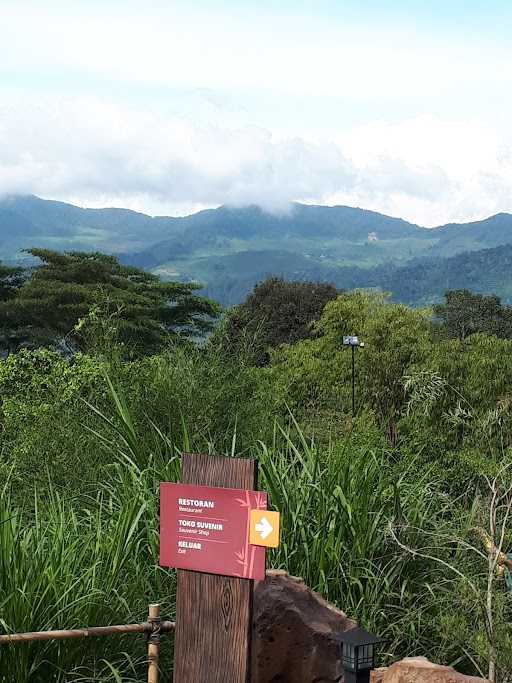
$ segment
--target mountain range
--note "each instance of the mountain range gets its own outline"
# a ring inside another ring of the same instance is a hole
[[[61,202],[30,196],[6,196],[0,200],[0,259],[10,262],[28,259],[21,250],[35,246],[61,250],[101,251],[116,254],[125,263],[149,269],[164,278],[202,282],[206,294],[228,305],[239,302],[258,281],[269,275],[278,275],[291,279],[329,280],[340,287],[378,287],[391,292],[394,298],[415,305],[429,304],[440,299],[445,289],[465,287],[478,291],[498,293],[506,301],[512,301],[512,215],[503,213],[472,223],[450,224],[428,229],[400,219],[357,208],[292,204],[287,211],[273,214],[255,206],[210,209],[184,217],[153,217],[126,209],[88,209]]]

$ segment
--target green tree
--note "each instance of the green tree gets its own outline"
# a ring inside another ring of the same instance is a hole
[[[300,340],[309,338],[312,333],[312,324],[319,319],[327,302],[336,298],[340,292],[331,284],[307,282],[288,282],[278,277],[271,277],[257,285],[244,303],[234,308],[227,318],[225,329],[227,345],[230,350],[238,350],[244,345],[251,346],[256,365],[266,365],[269,360],[268,350],[284,344],[293,344]]]
[[[0,263],[0,306],[5,302],[11,301],[19,289],[22,285],[24,280],[24,274],[22,269],[18,267],[13,267]],[[16,335],[10,326],[6,317],[3,314],[0,318],[0,349],[7,351],[11,348]]]
[[[15,294],[23,282],[23,272],[22,268],[5,265],[0,262],[0,301],[5,301],[11,299]]]
[[[342,295],[327,304],[322,317],[315,327],[317,337],[276,352],[273,359],[276,383],[293,409],[333,409],[346,413],[350,413],[351,379],[351,357],[342,344],[343,335],[359,335],[366,347],[357,351],[356,368],[356,388],[358,408],[373,411],[381,423],[391,430],[390,435],[394,440],[395,422],[405,402],[404,376],[410,367],[422,362],[429,354],[431,330],[428,312],[412,310],[404,305],[388,303],[385,295],[364,291],[356,291]]]
[[[399,424],[403,448],[412,456],[419,456],[426,466],[435,466],[447,490],[455,497],[462,496],[472,499],[485,483],[485,478],[494,476],[498,465],[512,448],[512,341],[478,332],[464,340],[448,339],[432,344],[428,356],[415,366],[408,369],[404,382],[408,402]]]
[[[499,297],[494,295],[488,296],[471,292],[466,289],[449,291],[445,292],[445,302],[434,306],[434,314],[441,322],[448,336],[463,340],[472,333],[483,332],[507,338],[512,337],[512,308],[502,305]]]
[[[0,311],[9,328],[16,331],[16,346],[65,348],[69,350],[88,350],[93,345],[94,329],[101,333],[102,326],[97,323],[98,314],[102,311],[115,321],[117,338],[129,355],[155,353],[170,336],[185,336],[200,335],[211,328],[212,318],[218,314],[217,304],[193,294],[200,286],[191,283],[161,282],[157,276],[136,268],[121,265],[115,257],[97,253],[70,252],[63,253],[42,249],[33,249],[29,252],[43,263],[34,269],[31,276],[12,298],[0,304]]]

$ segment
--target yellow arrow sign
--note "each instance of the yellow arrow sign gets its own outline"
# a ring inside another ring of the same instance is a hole
[[[264,510],[250,510],[250,536],[249,538],[250,544],[255,545],[275,548],[279,546],[280,518],[279,512]]]

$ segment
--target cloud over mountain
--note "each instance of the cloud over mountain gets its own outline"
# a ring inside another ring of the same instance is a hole
[[[114,105],[89,98],[61,100],[57,102],[3,104],[0,108],[0,190],[4,193],[34,193],[58,198],[75,197],[87,201],[93,197],[95,203],[108,196],[124,204],[147,200],[151,203],[202,205],[260,203],[265,206],[281,206],[298,197],[314,199],[324,193],[354,185],[354,171],[337,146],[324,142],[311,142],[297,137],[281,138],[260,127],[252,126],[235,127],[201,126],[183,118],[167,117],[149,110],[123,109]]]
[[[425,225],[481,218],[494,212],[512,210],[511,101],[512,71],[502,67],[512,60],[510,3],[474,3],[462,12],[439,0],[398,9],[400,3],[360,2],[295,3],[171,2],[102,1],[26,0],[4,5],[0,27],[0,192],[29,192],[91,206],[117,204],[155,213],[187,213],[210,205],[258,203],[267,208],[281,209],[292,200],[356,205],[401,216]]]
[[[416,222],[431,225],[449,220],[476,218],[494,211],[512,210],[512,166],[510,149],[492,132],[480,124],[458,124],[427,116],[397,124],[374,124],[358,128],[338,138],[288,135],[245,123],[222,122],[222,108],[211,123],[198,123],[190,117],[173,115],[156,108],[128,106],[93,97],[58,98],[17,96],[0,102],[0,193],[30,193],[91,205],[115,204],[158,213],[187,213],[195,209],[222,204],[242,205],[255,203],[272,210],[283,210],[292,200],[351,204],[405,217]]]

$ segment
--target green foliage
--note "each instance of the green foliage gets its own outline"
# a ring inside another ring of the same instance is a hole
[[[0,262],[0,306],[5,302],[10,301],[16,294],[23,283],[24,277],[22,268],[6,266]],[[13,345],[12,332],[4,322],[0,326],[0,349],[10,349]]]
[[[33,272],[30,278],[9,302],[3,302],[0,312],[12,334],[16,334],[18,345],[61,347],[72,350],[94,350],[97,336],[103,331],[97,318],[109,318],[114,321],[117,340],[131,355],[154,353],[162,347],[172,335],[198,335],[211,328],[211,317],[219,312],[214,302],[193,295],[198,285],[177,283],[163,283],[155,276],[138,269],[121,265],[116,258],[102,254],[77,252],[62,253],[41,249],[31,249],[30,254],[43,262]]]
[[[467,290],[446,291],[444,303],[434,306],[434,313],[440,321],[447,336],[457,338],[462,340],[471,334],[482,332],[500,337],[512,338],[512,309],[501,305],[499,297],[475,294]]]
[[[278,411],[277,401],[270,400],[270,386],[242,356],[227,358],[221,344],[212,340],[203,348],[176,344],[160,355],[144,358],[134,363],[118,363],[77,353],[70,360],[48,350],[19,352],[0,362],[0,475],[13,469],[17,499],[32,499],[34,488],[45,491],[50,476],[53,485],[72,497],[94,488],[99,468],[112,462],[111,453],[97,449],[97,436],[89,430],[98,428],[90,404],[108,415],[116,406],[104,380],[107,367],[116,387],[123,393],[134,414],[135,426],[141,437],[140,464],[146,463],[156,448],[153,425],[155,424],[174,441],[181,442],[185,434],[190,447],[204,451],[229,450],[235,433],[238,450],[245,452],[266,433],[271,434],[274,416]]]
[[[327,284],[308,282],[286,282],[280,278],[269,278],[256,286],[245,302],[233,309],[228,315],[223,333],[227,351],[238,351],[245,346],[250,348],[256,365],[266,365],[269,360],[268,350],[278,347],[283,344],[291,344],[311,336],[312,324],[319,319],[326,303],[336,297],[338,293],[335,287]]]
[[[479,332],[462,339],[440,337],[428,311],[412,310],[373,292],[355,291],[328,301],[311,337],[271,351],[271,365],[257,368],[252,364],[253,350],[243,345],[228,355],[221,329],[201,346],[173,342],[157,355],[121,361],[115,318],[94,307],[89,314],[102,331],[103,344],[93,356],[77,353],[71,359],[50,351],[21,351],[0,362],[0,623],[3,630],[28,630],[143,620],[148,601],[161,600],[166,617],[174,616],[174,574],[157,568],[158,520],[158,481],[179,479],[179,454],[185,450],[258,456],[261,487],[269,492],[272,506],[283,512],[283,545],[271,555],[271,563],[301,577],[364,626],[386,637],[385,660],[420,654],[470,673],[485,671],[488,656],[484,624],[475,595],[485,594],[486,552],[474,532],[489,515],[488,481],[512,462],[512,341]],[[143,676],[143,642],[135,637],[61,645],[49,643],[0,650],[0,671],[7,682],[140,680]],[[510,674],[510,595],[502,577],[491,585],[501,678]],[[358,415],[350,418],[351,354],[342,347],[342,336],[357,333],[366,344],[356,355]],[[503,548],[510,552],[512,536],[507,526]],[[500,489],[506,494],[512,482],[508,473]],[[418,549],[425,557],[404,550]]]
[[[485,482],[485,477],[492,477],[500,463],[510,458],[512,443],[512,399],[510,389],[512,378],[512,341],[475,333],[464,341],[446,340],[433,344],[423,365],[412,368],[404,379],[408,403],[399,423],[402,447],[411,453],[416,453],[426,462],[435,462],[448,490],[455,496],[463,495],[470,498]]]
[[[261,445],[259,457],[263,474],[264,487],[270,492],[273,506],[282,511],[283,543],[272,559],[276,565],[304,578],[307,584],[338,605],[350,616],[358,619],[368,628],[385,636],[391,650],[407,651],[418,646],[417,639],[427,639],[426,632],[419,633],[404,627],[401,616],[404,610],[417,610],[415,602],[425,576],[413,562],[398,553],[386,534],[386,524],[397,515],[421,528],[435,509],[435,485],[424,476],[411,481],[406,473],[398,474],[382,435],[374,428],[352,433],[343,439],[323,447],[306,440],[299,427],[295,424],[297,435],[283,430],[272,446]]]
[[[140,429],[144,430],[143,442],[147,449],[153,448],[153,425],[157,425],[175,443],[186,441],[189,449],[211,452],[230,452],[235,438],[237,452],[248,453],[257,440],[271,434],[274,418],[280,407],[271,393],[272,388],[268,381],[261,377],[244,356],[227,357],[222,345],[215,340],[210,340],[204,348],[173,346],[165,353],[145,359],[120,369],[117,387],[126,397]]]
[[[357,334],[366,346],[356,352],[358,407],[373,411],[382,422],[389,423],[402,408],[405,398],[403,377],[408,368],[422,361],[428,353],[431,332],[427,313],[412,310],[402,305],[389,305],[383,296],[375,293],[360,291],[342,295],[326,305],[324,313],[316,327],[318,338],[303,341],[288,349],[283,349],[275,353],[273,371],[278,385],[292,406],[309,408],[310,404],[319,404],[326,408],[333,407],[349,413],[351,382],[351,354],[342,345],[343,336]]]
[[[100,362],[88,356],[77,354],[72,362],[63,358],[60,354],[46,350],[34,352],[23,350],[0,362],[0,472],[11,470],[17,496],[22,499],[36,488],[46,490],[50,475],[53,486],[60,488],[72,495],[96,480],[100,454],[90,445],[90,440],[82,425],[88,420],[83,400],[101,400],[106,395]]]
[[[157,499],[158,477],[170,479],[176,474],[174,459],[160,464],[158,474],[150,467],[143,472],[118,466],[113,469],[95,497],[87,499],[87,505],[72,503],[50,490],[47,502],[37,507],[30,524],[10,501],[8,483],[0,495],[0,627],[3,632],[58,629],[122,623],[139,623],[146,620],[148,601],[159,599],[167,616],[174,608],[174,575],[158,567]],[[145,641],[133,636],[115,636],[108,638],[68,641],[64,645],[55,641],[0,648],[0,682],[41,683],[48,681],[108,681],[107,670],[119,669],[123,681],[140,681],[145,672]]]
[[[11,299],[15,294],[23,281],[23,272],[21,268],[17,267],[13,267],[5,265],[0,262],[0,301],[5,301]]]

